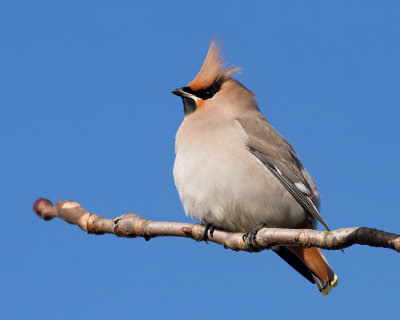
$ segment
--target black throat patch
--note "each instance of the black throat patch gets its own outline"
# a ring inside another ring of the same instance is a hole
[[[182,100],[183,100],[184,108],[184,114],[185,116],[195,111],[196,111],[197,107],[195,100],[191,98],[187,97],[183,97]]]

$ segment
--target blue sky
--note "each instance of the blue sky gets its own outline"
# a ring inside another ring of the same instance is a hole
[[[391,250],[354,246],[342,252],[325,252],[339,279],[339,286],[327,297],[322,297],[316,289],[271,252],[237,253],[213,244],[197,243],[189,239],[161,238],[148,241],[86,234],[76,227],[57,220],[43,222],[32,213],[31,206],[38,196],[53,200],[74,199],[90,211],[111,218],[130,212],[155,220],[187,222],[173,182],[174,136],[183,117],[182,102],[169,91],[187,84],[199,70],[212,37],[221,38],[228,63],[243,67],[237,79],[256,93],[260,108],[273,125],[294,145],[301,159],[316,181],[323,196],[322,215],[332,228],[366,226],[399,233],[398,180],[399,139],[400,5],[398,1],[253,1],[203,1],[192,4],[186,1],[151,2],[117,1],[12,1],[0,3],[0,110],[1,114],[0,139],[2,154],[0,158],[1,230],[0,315],[2,319],[164,318],[184,319],[264,317],[285,319],[322,317],[326,319],[355,316],[366,319],[398,316],[399,256]]]

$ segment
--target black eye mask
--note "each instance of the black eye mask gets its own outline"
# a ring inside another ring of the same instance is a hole
[[[214,97],[214,96],[220,89],[223,82],[223,79],[217,79],[216,81],[207,88],[205,89],[194,91],[189,87],[184,87],[184,91],[204,100],[210,99]]]

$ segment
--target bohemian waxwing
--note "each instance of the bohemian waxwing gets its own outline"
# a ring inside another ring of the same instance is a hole
[[[315,228],[317,220],[330,230],[318,211],[320,195],[313,180],[299,160],[294,149],[270,124],[257,107],[254,94],[240,83],[232,78],[238,68],[225,67],[225,60],[221,58],[219,45],[212,41],[200,72],[188,86],[171,91],[183,99],[185,117],[176,135],[176,156],[173,170],[176,187],[186,213],[210,227],[237,232],[245,232],[254,239],[254,234],[263,226],[289,228]],[[337,283],[337,277],[319,248],[296,247],[273,247],[275,252],[308,280],[317,285],[322,294],[326,295]]]

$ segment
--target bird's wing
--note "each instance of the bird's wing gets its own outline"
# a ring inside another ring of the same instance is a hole
[[[258,116],[245,117],[236,119],[245,132],[248,138],[248,150],[263,163],[284,186],[303,207],[308,213],[316,219],[328,230],[330,230],[328,226],[318,211],[319,201],[319,193],[314,182],[299,160],[293,148],[269,123],[260,113]]]

